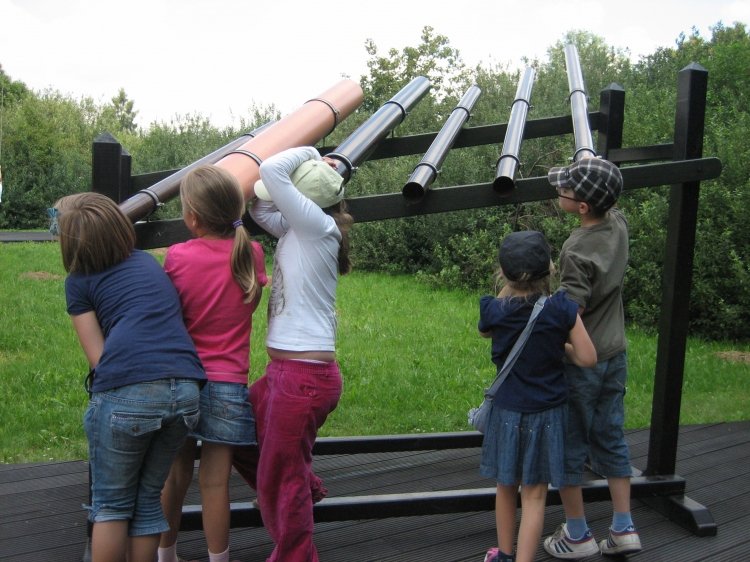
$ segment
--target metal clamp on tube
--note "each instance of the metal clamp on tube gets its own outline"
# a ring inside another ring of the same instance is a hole
[[[349,178],[353,175],[356,170],[356,168],[348,157],[344,155],[337,152],[332,152],[325,155],[327,157],[337,161],[336,167],[335,168],[337,172],[345,178]],[[343,164],[343,167],[339,165],[339,164]]]
[[[434,164],[430,162],[424,161],[418,164],[414,169],[409,179],[402,189],[402,194],[408,201],[418,201],[422,199],[427,192],[432,182],[436,179],[440,172]]]
[[[308,103],[312,101],[316,101],[321,102],[328,106],[331,110],[334,118],[334,122],[332,127],[329,132],[325,136],[330,135],[335,129],[338,124],[339,124],[340,112],[333,104],[326,100],[322,98],[313,98],[304,103]]]
[[[142,193],[150,197],[152,201],[153,205],[152,209],[145,215],[141,218],[146,219],[164,205],[164,203],[160,201],[158,195],[149,188],[145,188],[136,192],[136,195]]]
[[[227,154],[242,154],[250,158],[257,163],[258,167],[262,164],[263,160],[257,155],[250,151],[242,149],[235,149]]]

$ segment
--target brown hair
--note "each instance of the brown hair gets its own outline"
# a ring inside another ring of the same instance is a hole
[[[252,238],[247,230],[242,226],[234,227],[235,222],[240,220],[245,210],[244,196],[237,179],[225,169],[210,165],[202,165],[189,172],[182,180],[180,186],[180,195],[183,209],[191,211],[196,217],[201,227],[214,236],[225,239],[233,238],[234,242],[230,262],[231,271],[235,280],[240,286],[245,294],[245,302],[251,302],[260,296],[261,288],[255,267],[251,245]]]
[[[353,218],[348,212],[348,208],[344,199],[338,203],[323,210],[333,218],[338,228],[342,238],[339,248],[338,257],[338,270],[339,274],[343,275],[351,272],[352,266],[350,256],[350,241],[349,232],[354,222]]]
[[[90,192],[84,192],[61,198],[55,205],[58,212],[59,238],[64,269],[70,273],[92,274],[103,271],[120,263],[129,257],[134,248],[136,239],[133,225],[114,201],[101,194]]]

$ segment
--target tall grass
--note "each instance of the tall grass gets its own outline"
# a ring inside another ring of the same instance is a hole
[[[336,436],[468,430],[465,412],[480,401],[483,388],[490,383],[495,373],[489,358],[489,341],[477,335],[478,294],[429,288],[410,277],[356,272],[340,279],[338,299],[339,342],[338,355],[345,381],[343,399],[324,426],[321,435]],[[65,311],[64,276],[57,243],[13,243],[0,246],[0,462],[10,463],[87,458],[86,444],[80,421],[88,398],[81,383],[88,368]],[[687,348],[681,416],[681,424],[750,419],[750,362],[750,346],[690,340]],[[657,339],[642,330],[629,329],[629,382],[626,400],[628,428],[649,426]],[[266,359],[263,343],[266,326],[265,312],[268,291],[264,291],[264,298],[253,319],[251,381],[261,376]],[[719,352],[733,352],[729,359]]]

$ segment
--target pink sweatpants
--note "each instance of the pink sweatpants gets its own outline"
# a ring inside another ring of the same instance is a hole
[[[235,468],[257,491],[264,525],[276,546],[267,562],[318,562],[318,556],[313,540],[313,491],[321,487],[320,479],[312,472],[312,450],[318,431],[331,411],[335,409],[342,392],[342,377],[337,363],[312,363],[290,360],[273,360],[267,365],[265,374],[250,387],[250,398],[256,418],[259,452],[256,472],[253,448],[240,448],[235,456]]]

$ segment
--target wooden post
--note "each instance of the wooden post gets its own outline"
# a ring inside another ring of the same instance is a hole
[[[599,122],[597,142],[597,154],[601,155],[604,159],[609,159],[609,150],[622,147],[625,100],[625,91],[620,85],[613,83],[600,92],[600,112],[601,116]]]
[[[687,181],[671,186],[666,246],[664,261],[662,306],[660,316],[648,458],[645,474],[650,476],[671,475],[675,473],[679,430],[679,422],[684,372],[685,354],[688,331],[690,298],[700,181]],[[692,63],[679,72],[678,81],[673,160],[701,159],[703,143],[708,72],[698,64]],[[684,496],[656,496],[643,501],[699,536],[714,536],[717,532],[717,526],[709,510],[704,506]]]
[[[664,261],[662,306],[660,315],[650,439],[647,474],[673,474],[675,469],[686,342],[688,331],[690,295],[700,181],[693,181],[671,186],[666,246]],[[675,122],[674,160],[696,159],[702,157],[707,79],[707,70],[694,63],[680,71],[678,78],[677,103]]]
[[[95,138],[92,148],[92,190],[107,196],[119,203],[126,197],[130,179],[131,157],[118,141],[109,133],[105,132]]]
[[[120,184],[119,197],[115,202],[120,203],[129,198],[132,194],[132,182],[131,178],[132,160],[132,156],[123,148],[120,160]]]

